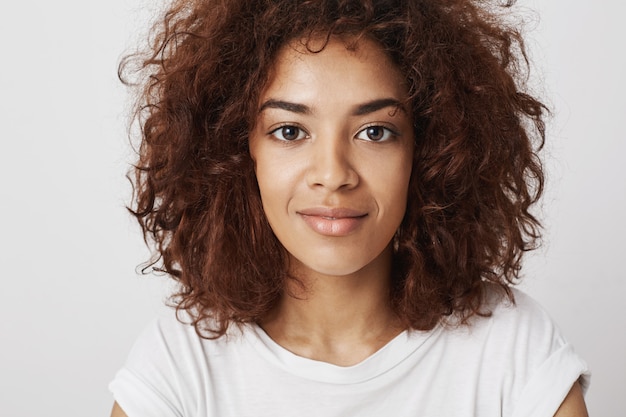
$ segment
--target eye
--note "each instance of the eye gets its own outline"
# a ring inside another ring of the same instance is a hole
[[[296,140],[303,139],[307,136],[306,132],[300,128],[296,126],[290,125],[284,125],[270,132],[270,134],[279,140],[286,141],[292,141]]]
[[[359,139],[370,141],[379,142],[385,141],[397,135],[396,133],[387,128],[383,126],[377,125],[373,125],[367,127],[359,132],[356,137]]]

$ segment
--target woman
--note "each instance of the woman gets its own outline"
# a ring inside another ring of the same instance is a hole
[[[543,145],[543,104],[523,91],[524,51],[519,33],[498,20],[499,7],[468,0],[360,1],[184,1],[173,3],[155,32],[150,56],[132,56],[124,64],[140,62],[145,77],[138,115],[142,136],[132,210],[155,249],[154,263],[181,284],[174,300],[178,318],[158,320],[145,331],[111,385],[116,402],[111,416],[332,416],[393,414],[399,416],[585,416],[583,393],[589,381],[586,367],[543,310],[524,294],[510,287],[518,279],[522,252],[532,249],[539,236],[539,222],[528,210],[541,194],[544,176],[536,152]]]

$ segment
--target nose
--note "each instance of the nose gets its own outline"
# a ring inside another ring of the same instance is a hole
[[[352,189],[359,183],[359,177],[355,167],[354,153],[351,148],[349,140],[339,135],[326,135],[322,138],[318,137],[312,144],[312,156],[307,177],[309,187],[319,187],[324,188],[330,191],[336,191],[342,189]]]

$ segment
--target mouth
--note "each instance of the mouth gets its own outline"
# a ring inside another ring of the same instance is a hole
[[[314,208],[310,208],[299,210],[298,214],[305,216],[311,216],[318,217],[330,220],[334,220],[348,218],[359,218],[367,216],[367,212],[355,209],[347,208],[333,208],[318,207]]]
[[[347,236],[355,232],[363,223],[368,214],[364,211],[347,208],[333,208],[318,207],[314,208],[309,208],[297,211],[306,224],[316,233],[324,236],[337,237]]]

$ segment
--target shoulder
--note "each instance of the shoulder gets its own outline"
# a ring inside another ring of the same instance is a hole
[[[154,415],[173,416],[181,416],[181,410],[193,410],[197,405],[196,399],[202,397],[204,392],[211,389],[211,372],[223,373],[226,366],[233,363],[243,350],[243,332],[235,326],[225,335],[217,339],[208,339],[200,337],[186,316],[177,317],[172,311],[171,315],[155,319],[147,325],[136,340],[123,367],[119,370],[109,386],[115,399],[128,415],[150,415],[154,411]]]
[[[546,310],[533,297],[518,289],[512,288],[513,301],[504,296],[495,293],[489,294],[486,305],[491,312],[490,325],[503,330],[515,331],[519,337],[527,337],[533,339],[539,339],[547,341],[557,345],[565,343],[558,326]]]
[[[454,315],[447,317],[441,323],[447,334],[452,336],[459,335],[463,337],[471,336],[476,337],[493,337],[500,334],[524,336],[527,331],[533,332],[535,337],[558,333],[556,325],[544,308],[530,296],[517,288],[508,288],[512,297],[508,296],[502,288],[494,284],[486,283],[481,304],[477,313],[461,323],[461,317]]]
[[[558,326],[544,308],[529,295],[517,289],[512,289],[514,301],[496,292],[490,292],[485,305],[492,315],[485,317],[476,317],[470,325],[469,334],[478,339],[473,342],[480,347],[488,368],[500,368],[503,386],[507,386],[509,391],[506,395],[510,400],[510,407],[515,410],[514,416],[553,415],[575,382],[579,381],[584,391],[588,387],[590,375],[587,365],[575,352],[573,347],[566,339]]]
[[[483,316],[475,316],[469,322],[467,328],[459,328],[452,332],[465,338],[484,352],[489,353],[492,361],[499,357],[504,362],[527,369],[534,369],[553,354],[568,345],[558,326],[543,307],[529,295],[520,290],[512,288],[513,300],[510,299],[501,291],[489,286],[482,311],[487,314]]]
[[[192,324],[189,316],[184,313],[172,314],[155,319],[146,326],[137,339],[128,357],[126,366],[144,367],[149,366],[162,366],[166,363],[180,371],[181,367],[193,367],[204,366],[213,357],[222,355],[241,344],[245,329],[232,325],[224,336],[212,339],[200,336]]]

